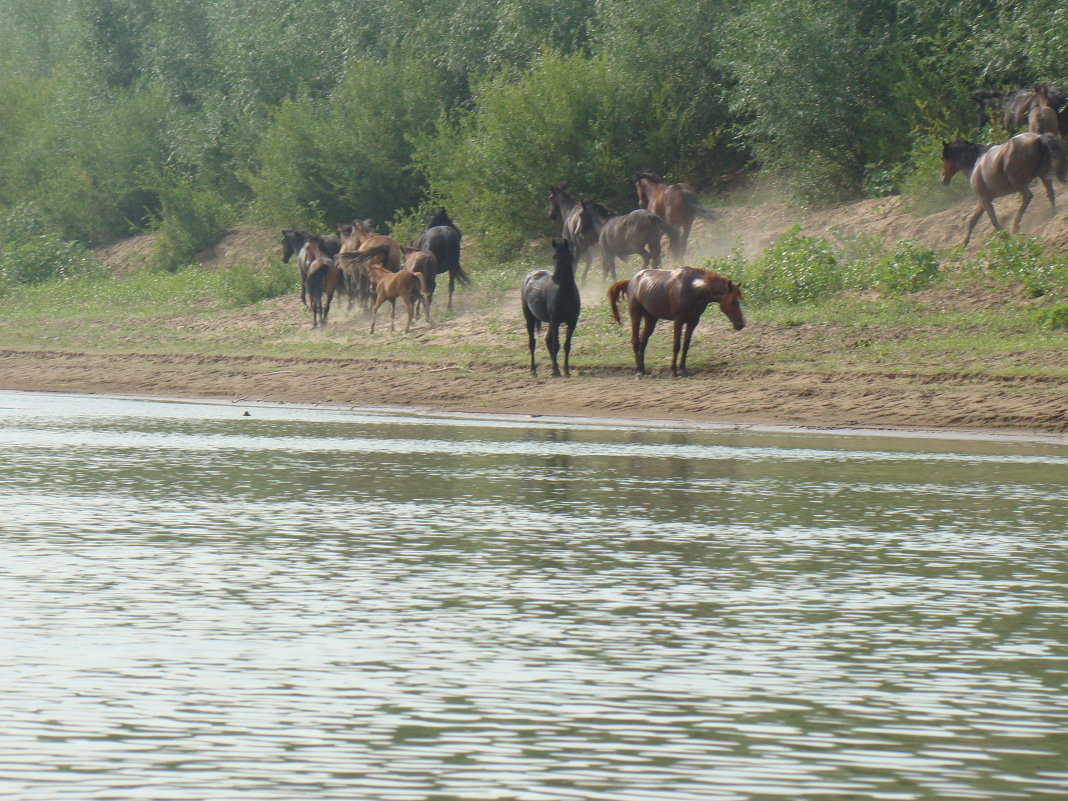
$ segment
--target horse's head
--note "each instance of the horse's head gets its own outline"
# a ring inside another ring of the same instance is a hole
[[[302,232],[291,229],[286,229],[282,231],[283,241],[283,262],[288,263],[289,259],[298,252],[305,240],[305,236]]]
[[[745,327],[746,322],[742,306],[743,297],[741,289],[741,282],[734,282],[726,280],[727,290],[721,298],[719,303],[721,311],[726,315],[731,322],[735,330],[741,330]]]
[[[562,181],[550,188],[548,198],[550,207],[549,212],[550,219],[555,221],[559,218],[562,212],[563,199],[565,196],[570,197],[566,191],[567,181]]]
[[[957,140],[951,143],[943,142],[941,179],[943,184],[948,184],[953,175],[958,171],[970,176],[978,160],[989,147],[975,143],[961,140]]]

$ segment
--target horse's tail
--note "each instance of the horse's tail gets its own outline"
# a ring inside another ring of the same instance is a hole
[[[629,280],[623,280],[615,283],[610,286],[607,291],[607,298],[609,302],[613,319],[618,323],[622,322],[617,305],[620,298],[626,296],[628,291]]]
[[[391,246],[387,243],[374,246],[358,252],[344,252],[338,254],[338,259],[348,264],[362,264],[377,259],[382,259],[384,262],[391,252]]]
[[[704,207],[696,193],[689,191],[685,191],[683,197],[686,205],[696,216],[709,221],[715,221],[721,217],[720,213],[710,208]]]
[[[1048,170],[1062,183],[1068,182],[1068,157],[1059,139],[1053,133],[1045,133],[1041,135],[1040,141],[1049,164]]]
[[[655,221],[662,231],[668,236],[672,258],[677,261],[682,261],[685,249],[685,245],[677,228],[664,220],[658,216],[654,215]]]

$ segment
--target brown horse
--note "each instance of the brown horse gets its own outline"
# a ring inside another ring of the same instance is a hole
[[[340,254],[342,267],[347,279],[352,271],[356,280],[347,280],[349,303],[350,310],[358,299],[362,308],[369,308],[372,292],[364,269],[358,265],[366,262],[352,261],[351,254],[373,252],[373,262],[391,271],[398,271],[402,264],[400,244],[390,237],[374,233],[369,219],[364,219],[338,225],[338,232],[341,243]]]
[[[321,324],[326,327],[331,302],[339,281],[340,271],[333,258],[327,255],[315,238],[310,238],[305,241],[298,255],[298,263],[307,264],[307,269],[302,288],[306,287],[310,309],[313,315],[313,328]]]
[[[632,331],[632,345],[635,357],[637,376],[646,374],[644,356],[648,341],[659,319],[672,320],[674,324],[674,340],[671,370],[672,376],[687,375],[686,360],[693,332],[707,306],[718,301],[721,310],[731,321],[735,330],[743,329],[746,323],[742,308],[741,282],[735,283],[716,273],[685,266],[674,270],[641,270],[628,281],[617,282],[608,289],[607,295],[613,317],[617,323],[621,323],[617,303],[621,296],[628,297]]]
[[[716,212],[703,206],[696,192],[689,185],[681,183],[665,184],[659,175],[651,170],[641,170],[635,174],[634,178],[640,206],[659,216],[679,229],[681,240],[680,260],[684,255],[693,222],[696,216],[712,222],[721,216]]]
[[[1029,114],[1032,108],[1039,104],[1036,91],[1032,90],[1021,89],[1012,92],[1005,96],[1003,106],[1003,126],[1006,131],[1012,132],[1028,124]],[[1055,109],[1060,108],[1068,98],[1068,93],[1061,89],[1046,85],[1042,85],[1049,103]]]
[[[421,274],[405,270],[394,273],[376,264],[370,264],[367,269],[371,284],[377,296],[373,311],[370,333],[374,333],[378,309],[388,300],[391,304],[391,331],[395,330],[396,299],[404,300],[407,311],[407,322],[405,333],[409,332],[413,317],[420,303],[424,303],[425,287]],[[428,316],[429,314],[429,305],[425,304]]]
[[[638,209],[626,214],[612,217],[604,222],[599,240],[603,258],[603,269],[605,277],[616,278],[615,260],[638,254],[643,258],[643,268],[659,267],[662,253],[660,241],[663,235],[668,235],[673,259],[681,260],[683,246],[677,229],[652,212],[642,209]]]
[[[1062,184],[1068,179],[1068,159],[1058,139],[1051,134],[1021,133],[1002,145],[989,146],[963,141],[943,142],[941,180],[946,185],[959,170],[967,176],[979,203],[969,220],[964,245],[968,244],[975,224],[985,210],[995,229],[1001,229],[993,204],[994,198],[1018,192],[1023,200],[1012,225],[1013,233],[1017,232],[1023,215],[1034,195],[1028,187],[1037,176],[1043,184],[1055,214],[1056,210],[1052,178],[1054,174]]]
[[[337,236],[312,234],[308,232],[291,229],[284,229],[282,233],[283,252],[282,257],[284,263],[288,263],[292,256],[297,255],[297,262],[301,280],[301,294],[303,307],[307,308],[307,294],[306,284],[308,267],[310,263],[301,261],[300,253],[303,246],[308,239],[315,239],[317,243],[326,256],[332,257],[336,256],[340,249],[340,241]]]
[[[439,262],[433,251],[404,247],[405,259],[404,269],[422,276],[424,293],[422,301],[425,305],[425,316],[428,324],[430,324],[430,308],[436,286],[436,276],[438,272]]]
[[[1060,137],[1060,127],[1057,112],[1052,106],[1048,93],[1048,88],[1044,83],[1035,87],[1035,104],[1028,113],[1028,127],[1030,132],[1039,134],[1050,133],[1056,136]]]

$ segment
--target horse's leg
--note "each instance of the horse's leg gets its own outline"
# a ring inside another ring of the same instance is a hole
[[[1028,187],[1024,187],[1019,191],[1023,199],[1020,207],[1014,219],[1012,227],[1012,234],[1018,233],[1021,221],[1025,211],[1033,198],[1033,194]]]
[[[389,302],[391,303],[391,323],[390,327],[391,333],[395,332],[395,320],[396,302],[396,298],[391,298]]]
[[[673,377],[678,377],[678,357],[680,352],[684,322],[680,317],[673,321],[673,353],[671,367],[671,373]]]
[[[1056,213],[1055,193],[1052,180],[1047,177],[1040,177],[1046,191],[1047,197],[1051,205],[1052,213],[1054,216]]]
[[[451,269],[449,272],[449,294],[447,306],[447,311],[452,311],[452,305],[455,282],[455,274]]]
[[[570,377],[569,359],[573,332],[575,326],[571,324],[565,324],[564,359],[564,365],[563,372],[565,377]]]
[[[370,334],[374,334],[375,327],[377,316],[378,311],[381,306],[385,301],[385,296],[380,295],[373,309],[372,316],[372,322],[370,330]]]
[[[546,344],[550,357],[552,365],[552,377],[560,377],[561,373],[558,364],[558,355],[560,347],[559,336],[559,323],[549,322],[547,325]]]
[[[603,274],[606,279],[608,279],[610,275],[612,283],[616,281],[615,259],[613,254],[605,248],[603,254]]]
[[[654,268],[659,268],[662,261],[662,250],[659,241],[649,243],[649,257],[652,261]],[[645,267],[648,267],[649,260],[646,260]]]
[[[970,240],[975,224],[984,211],[988,211],[991,216],[995,229],[1001,229],[996,218],[996,214],[993,210],[993,208],[987,209],[987,202],[981,201],[970,218],[967,225],[966,235],[963,246],[966,248]]]
[[[582,281],[584,284],[592,265],[593,261],[592,247],[583,250],[582,257],[585,262],[585,267],[582,276]]]
[[[524,303],[523,308],[528,337],[528,345],[530,353],[530,369],[532,376],[536,376],[535,354],[536,344],[535,332],[538,326],[538,322],[536,318]]]
[[[404,334],[405,333],[409,333],[414,313],[417,307],[415,304],[418,304],[418,300],[413,300],[409,294],[405,299],[404,298],[407,312],[407,322]]]
[[[688,370],[686,365],[687,357],[693,333],[696,327],[697,321],[690,323],[686,323],[682,346],[680,366],[680,372],[684,377],[689,375]]]
[[[642,375],[646,374],[644,356],[647,344],[655,328],[657,322],[656,318],[645,314],[641,309],[632,308],[631,312],[632,322],[632,343],[635,355],[637,375]],[[639,329],[644,318],[644,327],[639,336]]]

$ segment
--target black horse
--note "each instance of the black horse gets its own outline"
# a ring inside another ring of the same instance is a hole
[[[535,331],[540,332],[541,323],[547,323],[546,345],[552,361],[552,373],[555,378],[561,375],[557,358],[560,347],[559,328],[561,324],[566,326],[563,375],[570,378],[569,359],[572,336],[580,314],[581,302],[574,272],[574,255],[572,247],[567,241],[554,239],[552,243],[554,250],[554,269],[552,273],[543,269],[532,272],[524,279],[521,291],[522,304],[526,323],[531,360],[531,373],[536,377],[535,355]]]
[[[449,292],[448,309],[452,309],[452,299],[456,282],[469,285],[470,279],[460,265],[460,251],[461,233],[449,217],[444,208],[441,208],[430,217],[423,233],[418,237],[413,246],[418,249],[432,252],[437,260],[438,274],[449,271]]]

